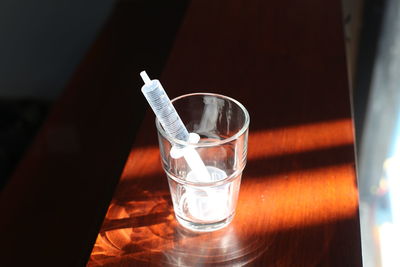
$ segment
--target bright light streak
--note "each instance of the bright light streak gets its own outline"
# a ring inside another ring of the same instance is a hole
[[[247,180],[241,186],[236,217],[246,217],[246,219],[238,219],[238,221],[245,221],[247,224],[252,225],[251,231],[258,233],[280,231],[296,227],[303,227],[322,224],[343,219],[352,218],[358,212],[358,192],[354,179],[348,174],[354,171],[352,164],[344,164],[334,166],[297,171],[290,172],[265,179],[262,178],[258,179],[254,178]],[[258,221],[264,221],[258,216],[269,216],[268,224],[257,224]]]
[[[398,259],[398,241],[400,236],[399,229],[397,226],[391,223],[385,223],[381,225],[379,230],[380,236],[381,251],[382,267],[398,267],[399,262]]]
[[[259,158],[285,155],[289,153],[299,153],[345,145],[351,145],[354,143],[353,128],[351,119],[339,119],[337,120],[325,121],[313,123],[291,126],[268,130],[258,131],[250,131],[249,136],[249,144],[248,159],[250,160]],[[259,140],[263,140],[264,143],[260,144]]]
[[[354,140],[353,141],[352,123],[350,119],[335,120],[291,126],[268,130],[252,131],[249,133],[248,150],[248,160],[255,160],[261,158],[285,155],[289,153],[300,153],[319,149],[330,148],[343,145],[353,144]],[[140,147],[132,149],[122,176],[124,179],[156,174],[162,172],[159,156],[159,148],[155,146],[149,147]],[[262,143],[260,144],[259,140],[263,140],[263,142],[267,142],[271,139],[271,143]],[[143,158],[146,158],[146,167],[142,166],[144,163]]]
[[[387,162],[386,169],[386,173],[390,190],[390,197],[392,212],[393,220],[398,230],[400,227],[400,120],[399,120],[397,133],[395,142],[394,147],[394,151],[393,155]]]
[[[382,267],[394,267],[399,265],[400,261],[398,253],[398,246],[397,244],[400,239],[400,121],[399,123],[391,157],[385,161],[384,166],[388,186],[389,200],[389,208],[388,212],[391,218],[391,221],[387,221],[379,227],[380,241],[380,248],[382,263]]]

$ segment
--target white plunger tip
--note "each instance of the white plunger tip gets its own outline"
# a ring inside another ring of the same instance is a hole
[[[150,84],[151,82],[150,78],[149,77],[146,72],[147,71],[142,71],[141,73],[140,71],[140,76],[141,76],[145,84]]]

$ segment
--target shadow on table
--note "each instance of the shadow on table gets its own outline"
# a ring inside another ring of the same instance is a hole
[[[142,266],[154,265],[161,266],[232,266],[236,265],[271,266],[295,266],[299,261],[309,266],[323,266],[327,265],[342,266],[351,262],[353,266],[361,266],[360,260],[354,251],[361,251],[357,239],[353,240],[346,239],[347,236],[354,236],[354,231],[358,231],[353,218],[346,218],[341,220],[325,222],[320,224],[301,227],[294,227],[271,232],[259,232],[252,230],[251,224],[246,227],[235,222],[220,231],[209,233],[195,233],[188,231],[177,225],[174,219],[168,217],[157,225],[140,225],[133,228],[129,221],[120,228],[103,232],[99,235],[97,244],[92,254],[89,266],[111,266],[117,265]]]

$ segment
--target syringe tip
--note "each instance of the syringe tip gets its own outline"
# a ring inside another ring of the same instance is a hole
[[[140,76],[141,76],[145,84],[150,84],[151,82],[150,78],[149,77],[146,72],[147,71],[142,71],[141,73],[140,71]]]

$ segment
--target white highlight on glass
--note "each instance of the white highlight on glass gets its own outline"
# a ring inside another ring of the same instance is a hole
[[[211,221],[209,220],[217,221],[221,220],[229,216],[230,206],[230,200],[231,198],[229,190],[229,185],[224,184],[219,186],[209,187],[187,187],[184,196],[182,196],[181,205],[187,204],[191,216],[197,219],[205,221]],[[222,170],[218,168],[209,166],[208,168],[211,178],[210,182],[214,182],[222,180],[227,177],[226,173]],[[186,179],[193,180],[193,173],[191,171]],[[185,207],[181,207],[182,211]]]
[[[165,91],[161,84],[158,80],[151,80],[145,71],[141,71],[140,75],[145,83],[141,90],[147,100],[162,126],[168,135],[176,139],[193,143],[197,143],[200,138],[197,134],[193,133],[189,135],[188,131],[177,113]],[[171,151],[170,155],[174,158],[183,156],[195,176],[197,181],[202,181],[207,182],[211,180],[209,173],[200,156],[194,148],[190,146],[180,147],[175,146]],[[197,140],[197,142],[190,142]]]

